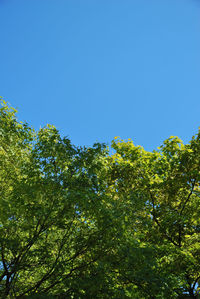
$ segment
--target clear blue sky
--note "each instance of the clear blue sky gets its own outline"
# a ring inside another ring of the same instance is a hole
[[[200,123],[200,1],[195,0],[60,0],[0,0],[0,95],[19,111],[19,120],[25,120],[37,129],[47,123],[53,124],[60,130],[61,134],[69,136],[73,143],[77,145],[91,145],[97,141],[109,143],[116,135],[124,139],[131,138],[135,144],[143,145],[146,150],[152,150],[161,144],[163,140],[172,135],[178,136],[186,142],[196,133]]]

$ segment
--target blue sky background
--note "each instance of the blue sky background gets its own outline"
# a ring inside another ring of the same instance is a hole
[[[135,144],[142,145],[147,150],[155,149],[167,138],[172,135],[180,136],[186,143],[196,133],[200,123],[200,1],[195,0],[71,0],[0,0],[0,95],[19,111],[19,119],[26,121],[36,129],[48,123],[53,124],[59,129],[62,135],[69,136],[73,143],[77,145],[91,145],[97,141],[109,143],[116,135],[124,139],[131,138]]]

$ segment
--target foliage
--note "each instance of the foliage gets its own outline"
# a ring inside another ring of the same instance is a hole
[[[198,290],[198,282],[200,278],[200,262],[199,258],[200,254],[199,236],[200,228],[200,209],[199,205],[200,197],[200,133],[187,145],[183,145],[182,141],[176,137],[171,137],[156,151],[152,152],[146,152],[142,147],[136,146],[130,141],[126,142],[118,139],[113,141],[113,147],[116,152],[110,159],[112,164],[111,179],[110,178],[111,186],[117,197],[126,207],[131,212],[127,213],[127,240],[137,239],[140,245],[136,248],[141,248],[150,255],[147,258],[148,264],[143,261],[145,256],[143,253],[141,267],[135,272],[130,270],[130,265],[134,259],[128,255],[126,267],[123,275],[126,282],[130,281],[136,284],[141,289],[147,292],[145,298],[174,298],[179,298],[183,294],[189,293],[192,298],[196,297]],[[133,265],[133,270],[138,267],[138,257]],[[142,254],[141,249],[138,254]],[[149,296],[147,293],[151,290]]]
[[[135,146],[131,140],[124,141],[117,138],[112,142],[113,154],[109,154],[109,149],[103,144],[98,143],[91,147],[75,147],[67,137],[62,138],[55,127],[48,125],[36,132],[27,124],[17,121],[15,110],[2,101],[0,112],[0,252],[1,259],[0,268],[0,298],[146,298],[197,298],[200,275],[200,244],[199,240],[200,224],[200,170],[200,133],[193,137],[190,143],[185,145],[176,137],[169,137],[157,151],[148,152],[139,146]]]

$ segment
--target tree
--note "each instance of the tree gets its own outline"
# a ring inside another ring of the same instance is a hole
[[[121,279],[130,286],[134,285],[145,293],[145,298],[186,298],[187,294],[192,298],[197,298],[200,276],[200,234],[200,166],[200,131],[187,145],[183,145],[182,141],[176,137],[171,137],[156,151],[148,152],[139,146],[134,146],[133,141],[114,140],[112,145],[116,152],[113,156],[109,158],[113,168],[110,173],[110,187],[116,195],[117,200],[121,201],[126,207],[127,224],[126,228],[128,244],[132,241],[132,245],[125,246],[124,258],[127,262],[120,271]],[[138,258],[136,251],[141,248]],[[135,240],[138,240],[138,246],[134,245]],[[138,264],[140,265],[137,271]]]
[[[200,204],[200,132],[186,145],[176,137],[169,137],[157,151],[148,152],[139,146],[135,146],[131,140],[125,141],[116,138],[112,143],[114,153],[110,154],[109,149],[103,144],[98,143],[91,147],[75,147],[67,137],[61,137],[56,127],[48,125],[36,132],[27,124],[17,121],[15,110],[2,101],[0,111],[0,298],[111,298],[116,299],[123,298],[148,299],[197,298],[199,290],[200,270]]]
[[[72,296],[77,290],[77,299],[85,294],[83,277],[101,261],[105,258],[106,254],[115,238],[115,229],[112,221],[113,213],[109,207],[111,203],[104,192],[105,183],[102,179],[105,175],[105,158],[106,150],[104,145],[95,144],[93,148],[78,148],[72,145],[68,138],[62,138],[54,127],[48,125],[37,133],[26,124],[18,122],[15,115],[16,111],[3,102],[0,114],[0,178],[1,182],[0,217],[0,251],[1,257],[0,280],[0,294],[2,298],[20,298],[37,294],[56,295],[61,297]]]

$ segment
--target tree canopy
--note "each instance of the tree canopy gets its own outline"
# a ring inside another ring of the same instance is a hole
[[[140,146],[135,146],[131,140],[113,139],[111,150],[104,144],[97,143],[90,147],[78,147],[73,145],[69,138],[62,137],[54,126],[48,125],[36,132],[28,124],[17,121],[16,110],[1,100],[0,117],[0,298],[9,298],[139,298],[143,299],[154,298],[198,298],[200,275],[200,132],[192,138],[188,144],[184,144],[178,137],[169,137],[158,149],[151,152],[146,151]]]

